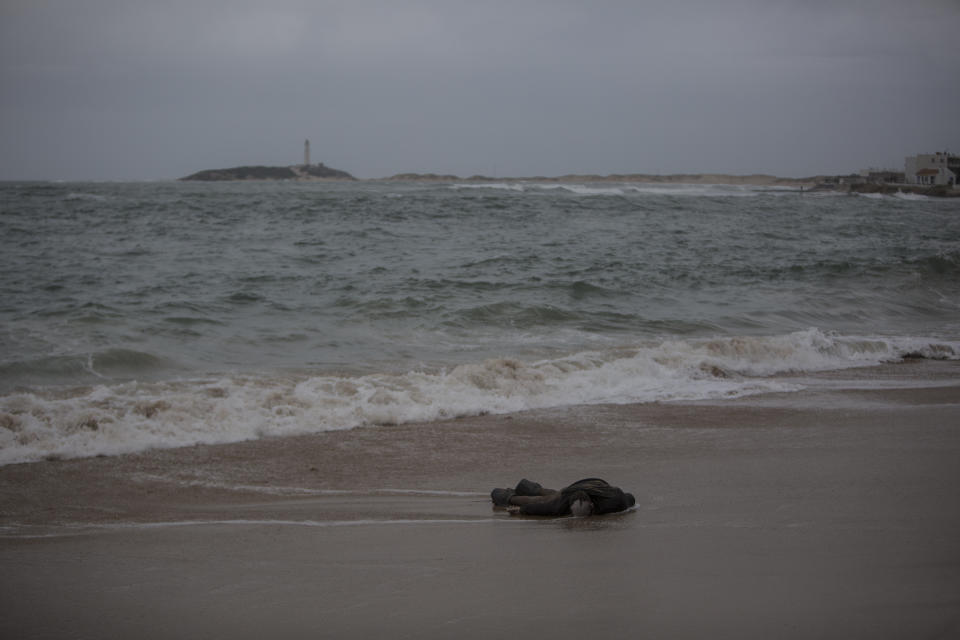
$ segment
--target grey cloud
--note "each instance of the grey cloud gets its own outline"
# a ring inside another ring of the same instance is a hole
[[[677,171],[769,172],[790,175],[857,170],[869,165],[898,165],[905,154],[960,144],[960,131],[949,106],[960,98],[955,78],[960,76],[960,13],[955,2],[615,2],[302,2],[285,0],[269,3],[212,1],[178,2],[37,0],[32,2],[7,1],[0,10],[0,178],[169,178],[207,167],[252,163],[296,163],[304,136],[314,141],[314,158],[368,178],[406,171],[518,174],[582,172]]]

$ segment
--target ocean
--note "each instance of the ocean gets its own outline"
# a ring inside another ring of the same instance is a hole
[[[365,181],[358,182],[128,183],[0,183],[0,464],[121,453],[371,426],[388,434],[392,424],[580,405],[712,400],[803,390],[810,374],[917,358],[960,359],[960,202],[911,196],[866,196],[746,186],[654,185],[631,183],[432,183]]]

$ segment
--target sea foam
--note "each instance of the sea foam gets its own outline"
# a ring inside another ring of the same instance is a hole
[[[649,183],[619,183],[615,186],[576,183],[510,182],[482,182],[470,184],[456,183],[449,187],[454,190],[496,190],[527,194],[540,194],[559,191],[580,196],[675,196],[698,197],[754,197],[764,194],[780,195],[790,193],[798,193],[799,189],[780,187],[765,187],[750,185],[724,185],[671,183],[667,184]]]
[[[373,425],[387,425],[581,404],[624,403],[734,398],[752,394],[800,390],[798,383],[776,379],[775,375],[866,366],[911,357],[958,359],[960,345],[916,338],[841,337],[814,329],[780,336],[655,341],[623,348],[581,352],[538,361],[497,358],[450,368],[355,376],[262,374],[228,376],[212,379],[140,383],[134,382],[69,389],[34,389],[0,397],[0,465],[56,457],[82,457],[206,443],[227,443],[264,437],[311,433]]]

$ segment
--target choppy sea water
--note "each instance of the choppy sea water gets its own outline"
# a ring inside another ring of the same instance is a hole
[[[960,359],[960,202],[916,197],[869,197],[740,186],[494,183],[162,183],[0,183],[0,464],[59,456],[84,456],[260,437],[567,405],[720,398],[800,388],[781,375],[864,366],[911,357]]]

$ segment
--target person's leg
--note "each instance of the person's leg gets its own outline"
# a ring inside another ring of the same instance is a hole
[[[509,505],[524,505],[551,500],[553,498],[553,494],[549,495],[543,496],[530,496],[514,495],[509,500]]]
[[[536,496],[551,495],[558,492],[556,490],[544,488],[538,483],[523,478],[517,485],[515,489],[515,495],[522,496]]]
[[[538,483],[523,478],[514,489],[506,488],[496,488],[491,491],[491,500],[495,506],[506,506],[510,504],[522,504],[512,500],[516,497],[541,497],[548,496],[552,497],[558,493],[556,490],[544,488]]]

